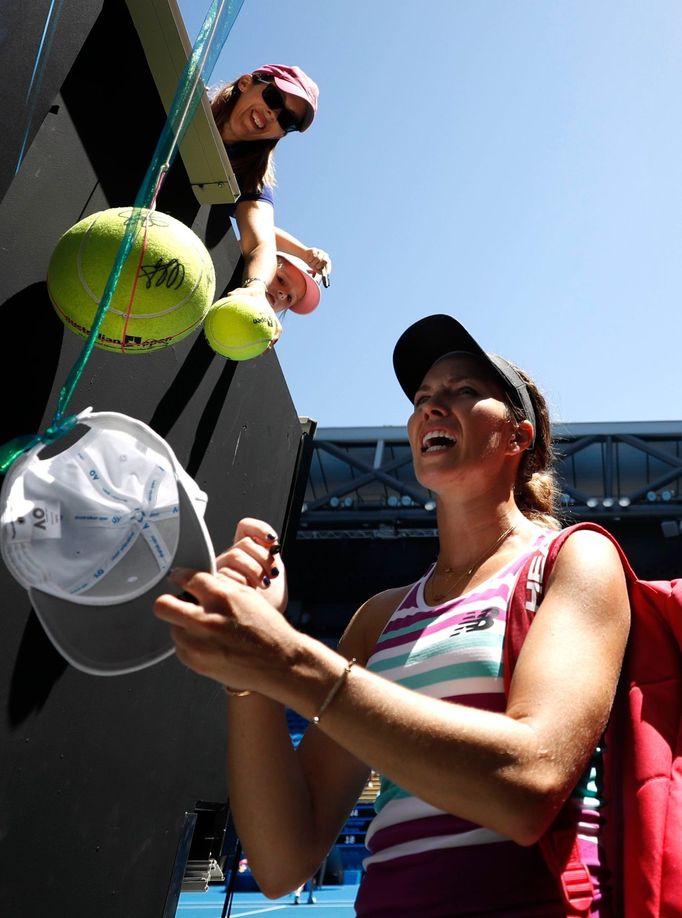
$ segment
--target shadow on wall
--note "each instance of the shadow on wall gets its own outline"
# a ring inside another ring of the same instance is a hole
[[[12,366],[10,373],[4,373],[3,384],[5,397],[3,401],[3,443],[16,436],[38,432],[42,420],[43,412],[51,391],[60,357],[61,343],[65,329],[51,304],[45,282],[37,282],[28,286],[5,301],[0,307],[2,317],[3,339],[5,355],[11,350],[16,359],[7,362],[6,367]],[[30,391],[31,399],[22,397],[23,391]]]
[[[63,675],[68,665],[49,640],[35,612],[30,611],[15,660],[10,683],[7,711],[8,722],[12,728],[16,728],[34,714],[40,711],[46,702],[53,687]]]

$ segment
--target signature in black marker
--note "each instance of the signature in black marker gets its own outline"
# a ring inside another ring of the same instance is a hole
[[[141,268],[141,276],[147,280],[145,286],[147,290],[154,286],[159,287],[164,286],[168,289],[178,289],[181,287],[185,277],[185,266],[176,259],[172,259],[166,262],[159,259],[152,265],[143,265]]]

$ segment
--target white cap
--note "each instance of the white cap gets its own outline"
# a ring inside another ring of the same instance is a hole
[[[161,593],[180,591],[165,578],[172,567],[180,566],[215,572],[215,553],[203,518],[208,497],[182,468],[166,441],[141,421],[116,412],[97,412],[87,409],[78,415],[77,434],[88,428],[78,441],[54,454],[60,441],[48,447],[41,443],[13,462],[0,491],[0,550],[11,575],[28,590],[35,611],[54,646],[76,668],[95,675],[119,675],[145,668],[171,655],[174,649],[168,625],[155,617],[151,605]],[[51,458],[38,456],[43,451]]]

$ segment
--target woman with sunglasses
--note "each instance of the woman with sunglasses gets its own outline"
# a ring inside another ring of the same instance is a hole
[[[608,917],[608,869],[597,843],[609,801],[599,800],[600,739],[610,712],[629,630],[629,602],[621,563],[611,540],[593,531],[576,531],[562,545],[506,696],[502,672],[504,631],[516,578],[525,563],[547,548],[559,529],[548,408],[538,388],[525,373],[499,356],[486,353],[454,317],[436,314],[420,320],[405,331],[394,348],[394,370],[413,407],[407,428],[417,479],[437,497],[438,556],[417,581],[373,596],[351,619],[336,652],[286,623],[286,586],[274,532],[263,522],[247,518],[238,525],[235,544],[218,559],[218,576],[181,570],[173,576],[179,586],[197,598],[198,606],[167,595],[156,602],[155,613],[172,624],[178,657],[189,667],[224,684],[228,695],[228,775],[231,805],[242,843],[260,888],[272,898],[283,895],[312,873],[340,832],[372,769],[383,775],[376,813],[365,840],[369,851],[356,903],[356,914],[365,918],[453,918],[457,916],[557,918],[568,914],[556,877],[549,871],[537,843],[568,799],[580,828],[581,858],[588,864],[594,888],[585,915]],[[295,750],[289,739],[285,714],[288,706],[312,722]],[[341,571],[328,570],[330,595]]]
[[[327,253],[318,248],[306,246],[295,237],[275,226],[273,191],[274,181],[274,150],[278,142],[289,133],[305,131],[311,126],[317,110],[319,91],[315,82],[297,66],[267,64],[254,71],[218,88],[212,96],[211,107],[218,130],[224,143],[241,191],[240,197],[230,208],[230,214],[236,220],[244,263],[242,286],[230,294],[262,297],[276,273],[276,250],[301,258],[314,272],[329,274],[332,264]]]

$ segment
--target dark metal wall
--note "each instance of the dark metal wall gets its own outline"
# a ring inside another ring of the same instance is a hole
[[[0,82],[0,110],[3,115],[0,166],[0,200],[12,182],[23,150],[29,148],[73,62],[102,8],[104,0],[75,0],[54,4],[49,0],[31,0],[31,3],[4,3],[0,5],[0,70],[4,79]]]
[[[170,885],[186,814],[199,801],[224,801],[227,795],[224,777],[224,695],[219,687],[184,670],[174,657],[139,673],[113,678],[90,677],[68,666],[47,640],[23,590],[1,566],[0,675],[0,904],[3,915],[22,918],[51,914],[77,918],[172,915],[177,888]],[[36,49],[50,3],[46,3],[4,4],[0,24],[0,50],[4,57],[0,110],[3,135],[0,178],[0,293],[3,335],[1,441],[42,430],[55,413],[57,395],[85,342],[63,328],[49,302],[44,281],[49,257],[61,234],[88,213],[134,201],[166,117],[123,0],[65,3],[32,112],[31,143],[16,179],[14,168],[27,121],[26,92]],[[69,409],[118,410],[140,418],[166,437],[181,462],[209,496],[207,523],[217,550],[228,544],[237,521],[243,515],[261,516],[289,535],[302,493],[296,482],[305,438],[274,352],[241,364],[230,364],[213,353],[199,331],[174,347],[145,355],[120,355],[94,349]],[[238,265],[239,247],[222,208],[197,205],[178,156],[157,205],[192,227],[207,245],[216,266],[218,293],[228,287]]]

